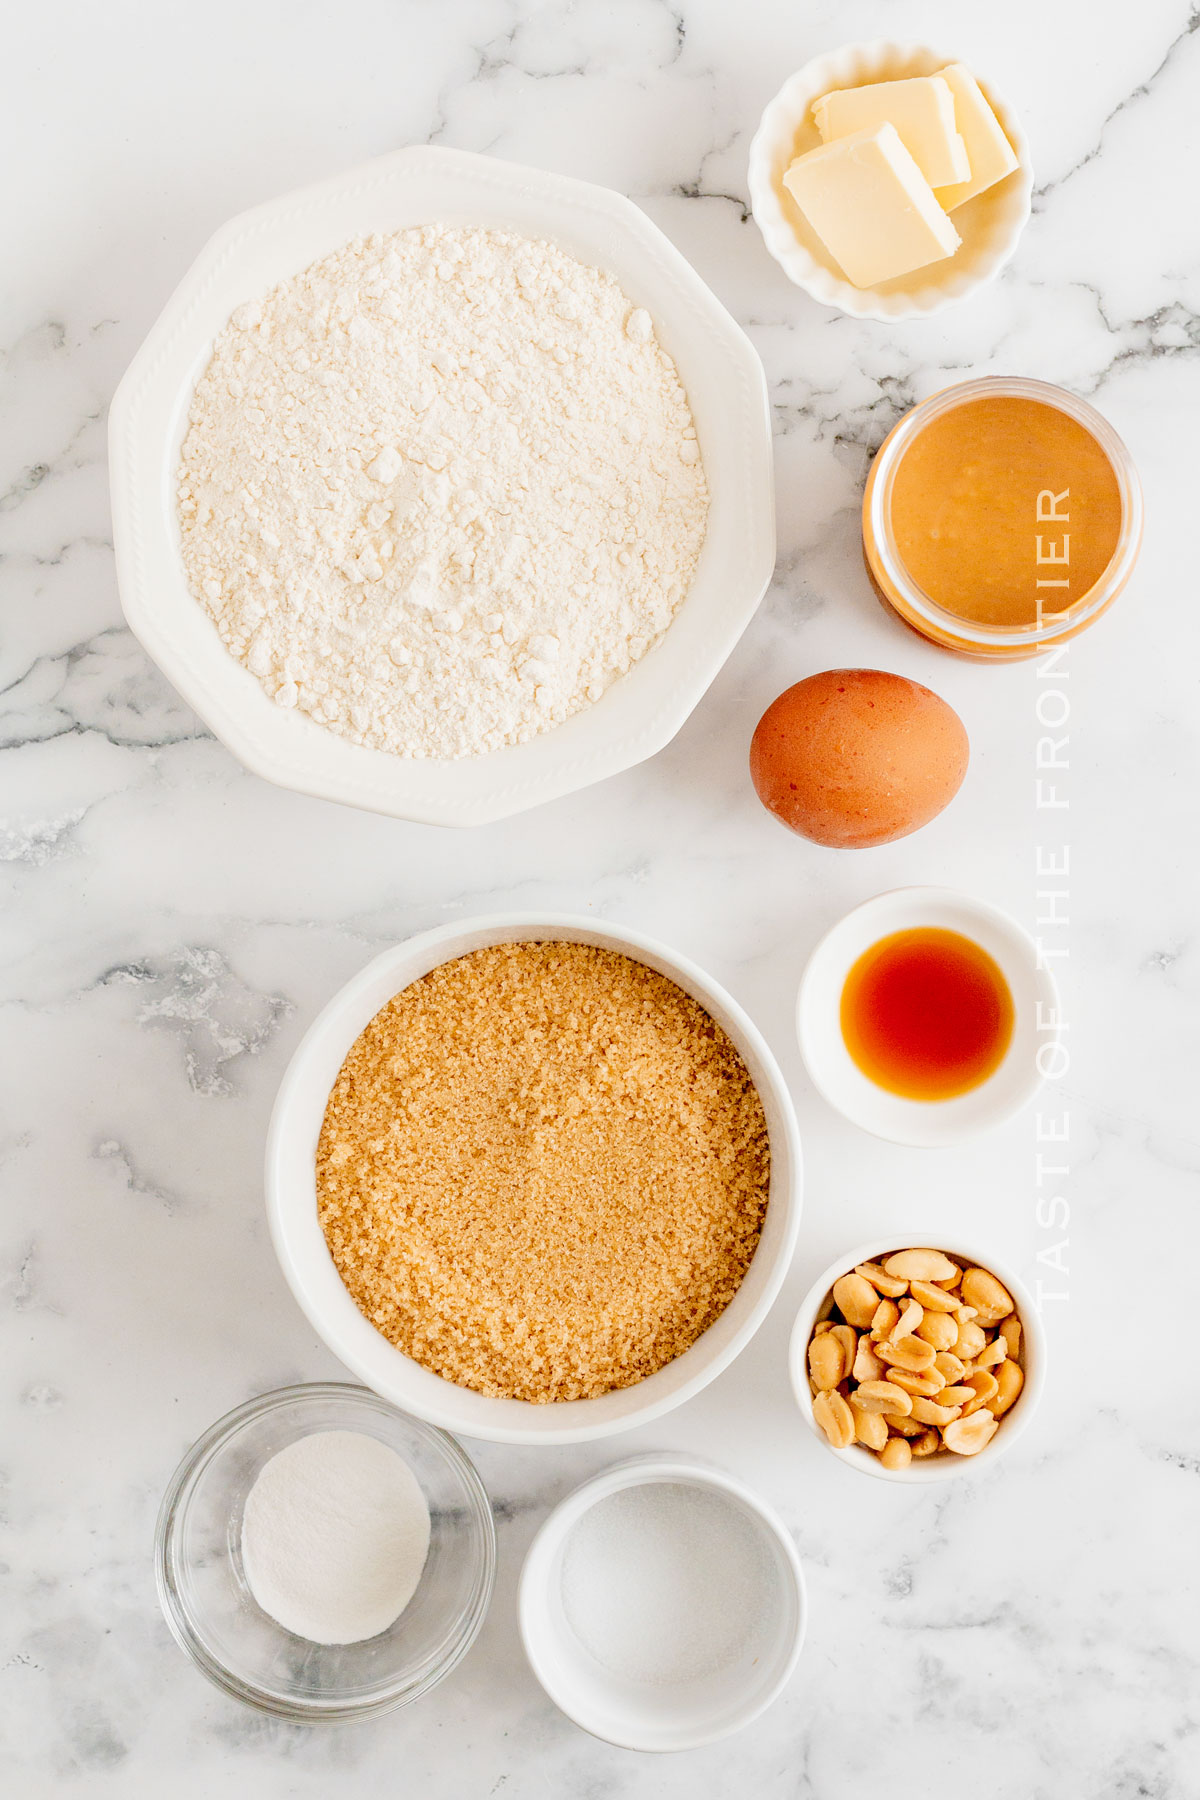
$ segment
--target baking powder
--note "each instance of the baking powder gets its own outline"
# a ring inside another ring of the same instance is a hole
[[[353,1643],[376,1636],[395,1621],[416,1590],[428,1553],[431,1519],[423,1491],[405,1461],[391,1448],[365,1432],[331,1431],[310,1434],[287,1445],[264,1465],[248,1495],[243,1514],[241,1548],[247,1583],[259,1606],[287,1630],[319,1644]]]

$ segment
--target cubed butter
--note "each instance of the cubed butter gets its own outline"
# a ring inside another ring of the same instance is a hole
[[[965,143],[970,166],[970,179],[943,187],[935,187],[938,199],[945,210],[950,211],[999,182],[1018,167],[1018,159],[993,110],[970,71],[959,62],[939,71],[953,95],[957,127]]]
[[[931,188],[968,181],[973,170],[956,122],[954,97],[948,82],[937,75],[875,83],[831,92],[814,102],[814,118],[823,141],[828,142],[886,123],[892,124]]]
[[[951,255],[962,241],[893,125],[887,123],[824,143],[791,162],[782,180],[798,207],[853,285],[864,289]]]

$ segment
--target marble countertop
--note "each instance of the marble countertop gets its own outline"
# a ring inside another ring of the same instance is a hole
[[[1197,668],[1195,420],[1200,412],[1200,240],[1192,190],[1200,32],[1185,0],[1094,7],[703,0],[342,0],[337,6],[77,4],[9,24],[0,115],[9,188],[2,315],[8,415],[0,472],[2,643],[0,1219],[0,1791],[14,1798],[412,1795],[424,1800],[668,1800],[753,1792],[764,1800],[941,1800],[1169,1800],[1197,1793],[1200,1416],[1193,1379],[1200,1272],[1197,1196]],[[639,200],[744,324],[766,363],[776,418],[780,560],[771,593],[728,666],[673,745],[637,770],[504,824],[455,835],[284,794],[242,771],[183,707],[122,625],[110,546],[103,420],[115,383],[179,276],[215,226],[244,207],[395,146],[430,139],[609,183]],[[180,1453],[218,1414],[270,1386],[339,1374],[283,1286],[264,1227],[260,1154],[273,1093],[293,1047],[320,1004],[381,947],[435,922],[507,907],[587,911],[661,935],[703,963],[747,1005],[779,1053],[797,1100],[808,1170],[802,1241],[783,1297],[750,1348],[701,1398],[629,1439],[557,1452],[470,1445],[497,1505],[501,1571],[487,1627],[461,1669],[416,1707],[368,1724],[317,1732],[260,1718],[211,1689],[172,1644],[155,1602],[150,1549],[158,1497]],[[872,600],[859,560],[857,506],[870,453],[905,407],[950,380],[996,370],[1051,378],[1093,398],[1128,441],[1147,486],[1148,538],[1131,590],[1053,676],[1070,709],[1066,809],[1036,810],[1039,668],[961,663],[906,634]],[[701,1451],[746,1477],[785,1514],[809,1574],[810,1638],[791,1689],[753,1728],[713,1749],[656,1761],[590,1741],[547,1702],[520,1655],[513,1601],[521,1555],[545,1510],[582,1477],[631,1450]],[[843,41],[880,35],[935,42],[990,74],[1023,115],[1039,170],[1035,214],[1012,267],[985,293],[931,321],[890,326],[833,316],[786,283],[745,216],[745,155],[760,110],[788,70]],[[809,947],[841,911],[882,888],[927,880],[971,889],[1033,923],[1053,903],[1072,1065],[1035,1107],[986,1140],[939,1154],[886,1147],[833,1116],[806,1082],[790,1028],[794,988]],[[898,1239],[967,1232],[1043,1285],[1052,1379],[1034,1426],[991,1476],[922,1492],[860,1479],[810,1440],[789,1401],[783,1354],[796,1302],[822,1265],[859,1239],[894,1227]],[[888,667],[933,685],[968,723],[973,765],[954,807],[916,837],[871,852],[833,854],[789,836],[758,807],[747,780],[746,743],[761,709],[789,680],[840,662]],[[1069,881],[1038,880],[1037,848],[1070,849]],[[1038,1116],[1070,1127],[1039,1171]]]

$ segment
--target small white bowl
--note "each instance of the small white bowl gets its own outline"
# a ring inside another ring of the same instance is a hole
[[[809,1427],[827,1451],[854,1469],[882,1480],[912,1484],[938,1482],[989,1469],[1010,1448],[1029,1423],[1045,1387],[1047,1342],[1044,1326],[1028,1287],[1013,1271],[990,1252],[956,1241],[948,1242],[937,1233],[902,1236],[895,1234],[860,1245],[831,1264],[811,1287],[800,1306],[789,1343],[789,1370],[796,1401]],[[905,1469],[887,1470],[875,1454],[860,1444],[836,1451],[815,1419],[807,1369],[807,1346],[835,1282],[862,1262],[878,1260],[908,1246],[937,1248],[963,1262],[992,1272],[1012,1295],[1022,1327],[1023,1389],[1008,1413],[1003,1415],[990,1442],[974,1456],[960,1456],[947,1452],[912,1461]]]
[[[771,426],[763,368],[749,340],[679,251],[635,203],[604,187],[462,151],[415,146],[268,203],[229,221],[198,255],[129,368],[111,405],[109,435],[115,549],[122,605],[133,633],[187,702],[247,769],[285,787],[405,819],[438,825],[470,825],[503,818],[628,768],[666,746],[695,707],[748,625],[772,576],[775,559]],[[184,573],[175,495],[180,452],[194,385],[210,360],[213,343],[234,309],[357,236],[439,221],[517,232],[553,241],[585,263],[605,268],[652,316],[660,342],[677,364],[694,416],[710,492],[708,533],[694,582],[661,642],[592,706],[527,743],[456,761],[406,759],[351,742],[271,700],[253,675],[227,651],[211,621],[190,594]]]
[[[767,248],[793,282],[821,302],[858,318],[897,319],[931,314],[968,296],[993,278],[1012,255],[1030,213],[1033,175],[1029,146],[1015,114],[990,83],[972,71],[1018,157],[1019,167],[1002,181],[954,211],[953,220],[963,240],[955,255],[868,289],[852,286],[783,186],[782,177],[794,158],[822,142],[811,112],[813,101],[831,90],[934,73],[957,59],[928,47],[878,40],[846,47],[811,61],[790,77],[766,109],[750,149],[748,183],[753,213]]]
[[[519,1584],[520,1635],[532,1670],[552,1701],[574,1722],[598,1738],[624,1748],[659,1753],[693,1749],[728,1736],[755,1720],[777,1697],[794,1672],[803,1644],[808,1615],[803,1571],[792,1540],[778,1515],[732,1475],[685,1456],[651,1456],[632,1460],[605,1471],[574,1491],[546,1518],[527,1553]],[[669,1684],[624,1678],[601,1665],[579,1640],[566,1618],[561,1590],[564,1552],[571,1533],[589,1508],[619,1492],[646,1484],[683,1484],[705,1489],[732,1503],[753,1523],[773,1564],[772,1609],[733,1665],[691,1681]]]
[[[785,1277],[794,1250],[801,1207],[801,1151],[791,1097],[771,1050],[741,1006],[695,964],[642,933],[570,916],[526,914],[492,916],[449,925],[415,936],[377,958],[336,995],[307,1030],[284,1075],[271,1119],[266,1150],[266,1199],[273,1243],[288,1285],[316,1332],[337,1357],[377,1394],[405,1411],[456,1434],[508,1443],[561,1444],[601,1438],[656,1419],[700,1391],[735,1358],[761,1325]],[[450,1382],[401,1353],[361,1314],[339,1276],[318,1221],[314,1158],[329,1094],[348,1051],[363,1028],[395,994],[442,963],[487,945],[565,939],[625,953],[666,976],[700,1003],[729,1036],[744,1060],[765,1109],[771,1156],[769,1198],[759,1245],[739,1289],[725,1311],[688,1350],[642,1382],[593,1398],[546,1405],[487,1396]]]
[[[993,905],[944,887],[911,887],[880,894],[846,915],[815,947],[802,977],[797,1001],[797,1029],[802,1055],[812,1081],[827,1102],[855,1124],[887,1141],[919,1148],[953,1145],[997,1125],[1025,1106],[1043,1083],[1038,1057],[1052,1071],[1059,1034],[1058,988],[1049,969],[1039,967],[1035,941],[1009,916]],[[847,975],[862,953],[891,933],[922,927],[944,928],[972,939],[997,962],[1008,984],[1015,1007],[1011,1045],[997,1070],[974,1090],[944,1101],[918,1101],[888,1092],[861,1071],[850,1056],[840,1027],[841,998]]]

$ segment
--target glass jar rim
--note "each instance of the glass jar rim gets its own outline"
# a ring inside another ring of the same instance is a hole
[[[910,409],[889,432],[872,463],[864,499],[864,525],[870,532],[869,560],[877,560],[877,571],[918,626],[928,624],[937,642],[947,635],[967,646],[1035,650],[1077,633],[1099,615],[1126,583],[1139,551],[1143,521],[1143,501],[1139,478],[1129,450],[1108,420],[1083,398],[1054,384],[1027,377],[985,376],[947,386]],[[1100,446],[1114,472],[1121,505],[1121,522],[1116,546],[1106,568],[1090,589],[1070,606],[1032,626],[984,626],[938,605],[912,578],[899,553],[892,528],[891,495],[898,470],[914,439],[934,420],[972,401],[995,398],[1024,398],[1047,405],[1078,422]]]

